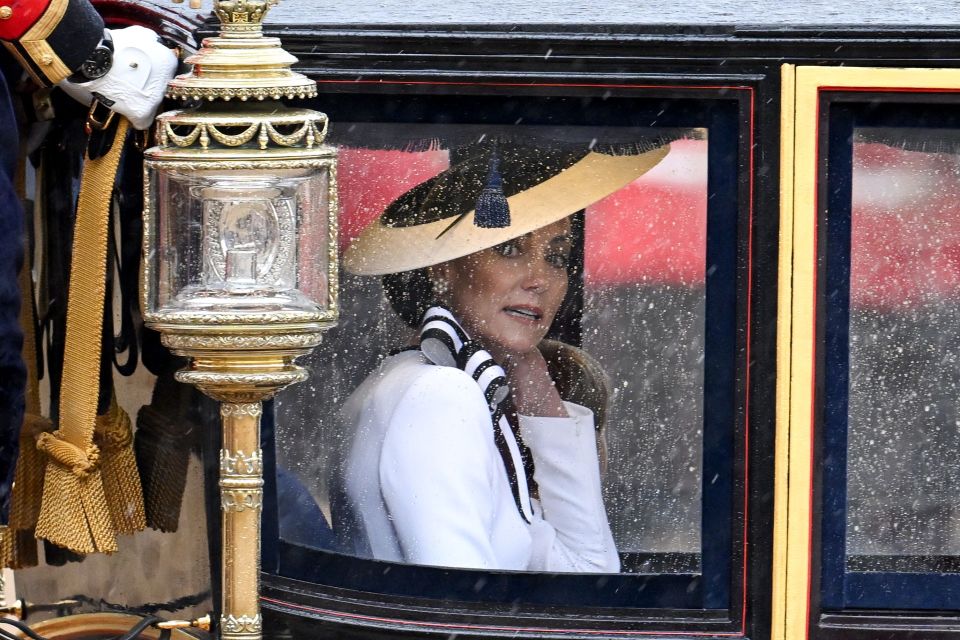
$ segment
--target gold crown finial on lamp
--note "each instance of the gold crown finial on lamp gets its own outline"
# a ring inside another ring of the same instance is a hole
[[[259,26],[268,10],[276,3],[269,0],[214,0],[214,12],[219,18],[224,33],[236,31],[250,31],[254,25]]]
[[[282,48],[279,38],[263,36],[262,19],[277,0],[213,0],[214,12],[221,22],[218,37],[205,38],[199,51],[185,60],[194,67],[191,72],[177,76],[168,84],[167,97],[184,100],[272,100],[316,97],[316,82],[290,69],[298,60]]]

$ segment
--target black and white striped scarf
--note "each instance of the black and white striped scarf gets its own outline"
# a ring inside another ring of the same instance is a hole
[[[516,413],[511,410],[511,395],[504,369],[496,363],[490,354],[470,338],[451,313],[443,307],[435,306],[427,310],[421,323],[420,338],[420,350],[433,365],[456,367],[466,372],[477,382],[488,405],[493,429],[494,440],[500,455],[518,511],[527,523],[532,522],[533,512],[530,496],[533,483],[533,462],[529,450],[523,442],[518,425],[510,419]]]

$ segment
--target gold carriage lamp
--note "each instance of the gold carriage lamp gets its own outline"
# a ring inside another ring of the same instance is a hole
[[[199,53],[187,59],[194,71],[171,80],[167,96],[200,104],[195,108],[167,112],[157,117],[157,145],[145,152],[144,267],[141,298],[147,325],[160,331],[164,345],[189,359],[188,367],[176,375],[180,381],[193,384],[221,403],[223,438],[220,465],[221,504],[223,513],[223,599],[219,630],[222,638],[261,638],[258,592],[262,471],[259,432],[260,403],[282,387],[306,379],[306,372],[293,361],[319,344],[321,332],[335,323],[337,315],[336,197],[335,150],[324,143],[328,119],[320,112],[286,107],[280,100],[316,96],[316,83],[290,69],[296,59],[281,48],[280,40],[262,35],[261,21],[272,3],[268,0],[223,0],[212,3],[221,23],[220,36],[205,39]]]

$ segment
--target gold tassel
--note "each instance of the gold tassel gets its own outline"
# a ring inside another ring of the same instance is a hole
[[[0,554],[3,560],[3,566],[12,569],[21,569],[33,567],[38,564],[37,539],[35,539],[33,530],[18,530],[3,525],[0,529]]]
[[[63,439],[60,430],[50,433],[44,433],[38,438],[37,447],[48,455],[42,498],[42,506],[36,530],[37,537],[47,539],[57,545],[78,553],[85,554],[96,552],[111,553],[117,550],[116,536],[104,493],[102,477],[99,467],[99,449],[94,445],[82,450]]]
[[[13,530],[6,525],[0,525],[0,559],[3,563],[3,567],[9,567],[15,554],[13,547]]]
[[[110,410],[105,414],[97,417],[95,431],[95,441],[101,450],[101,471],[103,487],[114,528],[117,534],[131,534],[142,530],[146,527],[142,488],[133,449],[133,436],[130,417],[117,403],[112,396]]]
[[[15,473],[15,490],[12,496],[10,527],[17,530],[34,530],[39,515],[46,458],[37,448],[36,441],[40,434],[52,430],[52,424],[48,418],[27,414],[20,434],[20,450]]]

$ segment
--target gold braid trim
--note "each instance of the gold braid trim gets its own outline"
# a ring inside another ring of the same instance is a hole
[[[105,293],[110,201],[120,159],[129,125],[125,118],[118,117],[118,124],[113,143],[108,153],[94,160],[87,158],[84,164],[75,227],[68,297],[67,325],[63,375],[60,393],[60,429],[56,433],[40,435],[38,446],[50,456],[45,475],[41,509],[36,530],[37,536],[78,553],[112,552],[117,550],[116,533],[107,502],[99,463],[99,450],[93,443],[98,395],[100,356]]]
[[[46,76],[42,85],[53,85],[67,78],[72,73],[47,40],[61,23],[69,5],[69,0],[50,0],[49,4],[37,21],[19,40],[21,45],[31,58],[34,64]]]

